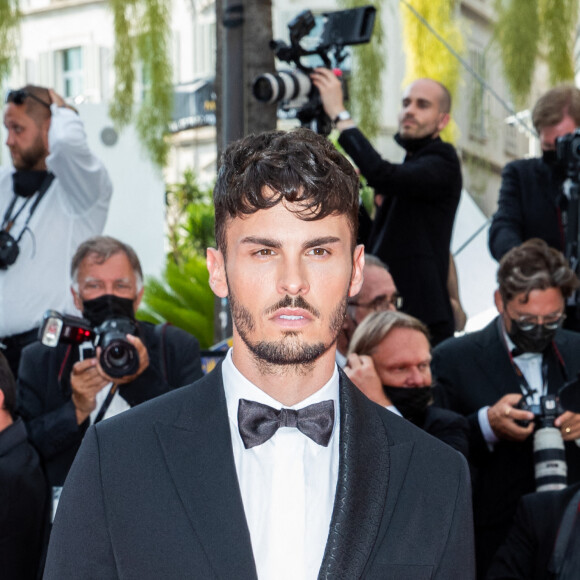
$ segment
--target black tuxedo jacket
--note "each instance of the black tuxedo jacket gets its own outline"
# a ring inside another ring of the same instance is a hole
[[[513,161],[506,165],[503,171],[497,211],[494,215],[489,231],[489,250],[498,262],[506,252],[526,240],[535,237],[543,239],[552,247],[564,252],[563,231],[559,223],[558,210],[558,199],[560,195],[560,184],[547,164],[538,158]]]
[[[256,569],[235,466],[220,366],[195,384],[160,397],[89,429],[63,491],[53,529],[45,579],[94,578],[160,579],[187,578],[256,579]],[[342,374],[340,388],[340,459],[336,498],[320,578],[369,578],[465,580],[474,577],[470,493],[467,466],[462,455],[370,401]]]
[[[449,335],[453,335],[454,323],[447,289],[450,243],[455,214],[461,194],[462,180],[459,159],[453,146],[437,138],[405,158],[404,164],[395,164],[384,160],[358,129],[350,129],[342,132],[339,141],[376,192],[384,195],[384,201],[377,211],[365,244],[368,252],[377,256],[387,264],[399,291],[404,298],[404,310],[428,324],[448,323]],[[360,226],[362,231],[370,222],[362,220]]]
[[[499,549],[489,570],[487,580],[551,580],[555,577],[548,569],[562,518],[567,507],[574,495],[580,488],[580,484],[576,484],[563,490],[535,493],[524,496],[520,502],[515,518],[513,527],[504,545]]]
[[[89,424],[88,418],[82,425],[78,425],[74,405],[71,398],[72,392],[70,377],[73,365],[78,361],[78,347],[62,344],[54,348],[46,347],[38,342],[25,348],[22,355],[18,377],[18,409],[26,424],[30,439],[40,454],[51,486],[62,486]],[[150,361],[149,367],[135,380],[119,387],[119,393],[132,407],[176,388],[189,384],[202,376],[200,352],[198,340],[181,329],[166,325],[160,333],[152,323],[139,322],[140,337],[147,349]]]

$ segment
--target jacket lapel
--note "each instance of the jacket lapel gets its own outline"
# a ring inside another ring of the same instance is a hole
[[[221,374],[221,366],[217,368],[195,385],[195,393],[173,424],[156,423],[155,427],[167,464],[168,469],[190,521],[212,564],[218,577],[227,580],[232,578],[249,579],[257,578],[250,538],[238,483],[231,442],[231,438]]]
[[[319,579],[355,579],[361,577],[378,538],[385,532],[399,492],[410,456],[411,444],[390,446],[384,425],[375,406],[364,398],[341,371],[340,390],[340,457],[337,487],[329,535],[319,575]],[[395,474],[391,473],[391,464],[398,466]]]

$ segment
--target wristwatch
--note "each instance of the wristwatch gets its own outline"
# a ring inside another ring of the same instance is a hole
[[[342,121],[351,120],[352,118],[350,114],[347,110],[342,110],[333,120],[333,124],[336,124],[335,125],[340,121]]]

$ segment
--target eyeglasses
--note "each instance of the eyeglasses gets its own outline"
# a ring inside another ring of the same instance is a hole
[[[380,295],[376,297],[368,303],[361,303],[354,301],[349,301],[347,305],[365,308],[374,311],[379,311],[388,310],[390,306],[394,306],[396,310],[400,310],[403,305],[403,297],[399,293],[393,293],[390,297],[386,295]]]
[[[555,330],[561,326],[567,315],[563,313],[561,314],[543,317],[533,316],[522,316],[518,318],[512,318],[512,321],[523,331],[528,332],[539,326],[543,326],[546,330]]]
[[[50,109],[51,105],[42,99],[38,97],[32,93],[24,89],[17,89],[19,90],[8,91],[5,103],[13,103],[17,105],[21,105],[24,104],[26,98],[29,97],[35,100],[39,103],[45,106]]]

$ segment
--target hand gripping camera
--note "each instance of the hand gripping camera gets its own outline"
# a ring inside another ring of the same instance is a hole
[[[53,310],[48,310],[44,315],[43,322],[39,331],[39,339],[44,346],[55,347],[60,343],[79,345],[87,341],[92,342],[94,347],[101,347],[99,362],[105,373],[111,377],[118,378],[134,374],[139,369],[139,357],[136,348],[125,339],[127,334],[137,335],[137,329],[136,322],[130,318],[122,317],[110,318],[94,329],[87,320],[73,316],[63,315]]]

